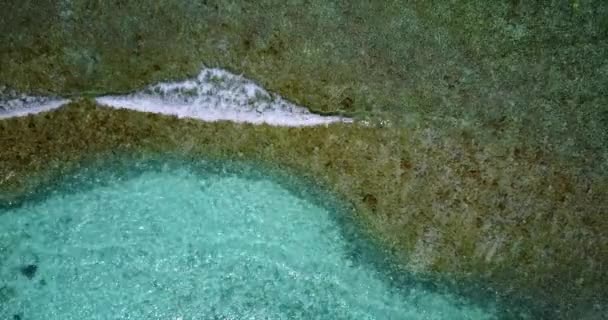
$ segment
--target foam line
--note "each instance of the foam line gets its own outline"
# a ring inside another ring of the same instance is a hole
[[[141,91],[126,95],[118,96],[103,96],[95,99],[101,105],[117,108],[123,108],[147,112],[174,115],[180,118],[193,118],[211,122],[224,120],[257,124],[266,124],[280,126],[311,126],[327,124],[337,122],[352,122],[351,119],[335,116],[324,116],[311,113],[307,109],[289,102],[277,95],[271,94],[252,81],[221,69],[204,68],[196,78],[178,82],[165,82],[152,85]]]
[[[25,116],[31,114],[39,113],[56,109],[70,102],[68,99],[54,98],[22,95],[20,97],[7,99],[0,98],[0,119]]]

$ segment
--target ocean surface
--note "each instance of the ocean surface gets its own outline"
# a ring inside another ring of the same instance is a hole
[[[10,0],[0,1],[0,120],[54,111],[70,103],[90,99],[101,108],[127,109],[209,122],[224,121],[286,127],[322,126],[337,123],[390,128],[381,142],[394,148],[381,149],[397,161],[379,174],[374,170],[353,172],[361,181],[377,179],[395,168],[410,169],[412,163],[403,160],[404,154],[426,152],[423,168],[443,168],[445,159],[433,157],[442,139],[454,137],[454,157],[445,179],[433,180],[422,174],[411,182],[463,191],[471,177],[496,182],[489,193],[482,195],[485,184],[470,188],[470,194],[493,205],[480,211],[484,226],[479,239],[489,230],[498,230],[495,239],[527,252],[518,256],[539,266],[559,266],[563,261],[580,261],[584,267],[566,265],[567,280],[549,277],[543,293],[574,292],[559,298],[559,309],[554,312],[563,318],[604,319],[607,302],[602,287],[604,278],[606,244],[602,220],[608,168],[608,95],[605,90],[608,77],[608,1],[499,2],[461,1],[371,2],[367,1],[239,2],[165,0],[150,5],[132,1],[56,1]],[[70,186],[55,185],[18,207],[0,210],[0,319],[495,319],[504,308],[487,302],[497,300],[480,291],[478,300],[467,300],[456,292],[413,275],[390,271],[379,247],[357,244],[366,240],[338,218],[335,207],[296,193],[271,177],[254,179],[237,171],[220,175],[183,166],[134,168],[125,174],[85,174]],[[0,164],[47,163],[42,143],[22,154],[13,140],[0,137]],[[552,223],[558,227],[518,230],[522,217],[553,213],[554,208],[563,208]],[[430,139],[428,151],[390,143],[405,128]],[[411,208],[445,214],[431,192],[411,199]],[[27,177],[28,173],[0,169],[0,185]],[[528,161],[530,167],[502,181],[504,171]],[[540,314],[548,318],[542,297],[528,296],[520,300],[539,305]],[[496,251],[496,245],[486,257],[502,255],[519,263],[515,250]],[[527,184],[545,174],[558,183]],[[518,274],[532,279],[543,276],[531,268]],[[516,286],[495,296],[518,295]],[[504,216],[501,207],[511,209],[516,215]],[[483,242],[472,255],[485,254]],[[503,199],[514,195],[511,207]],[[378,215],[400,215],[396,210]],[[47,121],[32,121],[44,127]]]

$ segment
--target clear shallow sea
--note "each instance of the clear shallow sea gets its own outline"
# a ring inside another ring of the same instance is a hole
[[[272,178],[264,178],[263,173],[256,178],[233,171],[223,174],[210,174],[185,166],[139,166],[131,172],[125,171],[112,174],[81,174],[68,189],[61,187],[19,207],[0,210],[0,319],[46,320],[61,319],[371,319],[495,319],[493,308],[471,304],[454,294],[432,290],[415,280],[404,286],[393,287],[384,272],[372,264],[362,262],[354,248],[353,239],[331,208],[296,194]]]

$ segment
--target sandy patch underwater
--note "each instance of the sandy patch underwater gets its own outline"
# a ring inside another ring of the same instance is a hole
[[[218,170],[212,173],[174,165],[140,165],[129,171],[76,175],[69,187],[59,188],[40,198],[0,213],[0,239],[7,245],[2,253],[0,272],[3,283],[0,316],[27,319],[104,319],[109,317],[135,319],[205,319],[210,318],[289,319],[495,319],[494,310],[481,308],[447,292],[434,291],[414,280],[407,286],[394,287],[382,272],[363,260],[366,253],[351,242],[353,235],[343,233],[348,227],[339,225],[332,208],[295,194],[270,178],[258,173],[256,179],[246,172]]]

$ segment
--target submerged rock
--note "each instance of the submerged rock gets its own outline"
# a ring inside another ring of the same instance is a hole
[[[20,269],[20,273],[26,277],[31,280],[32,279],[34,278],[38,269],[38,266],[34,264],[28,264],[30,265],[22,266]]]

